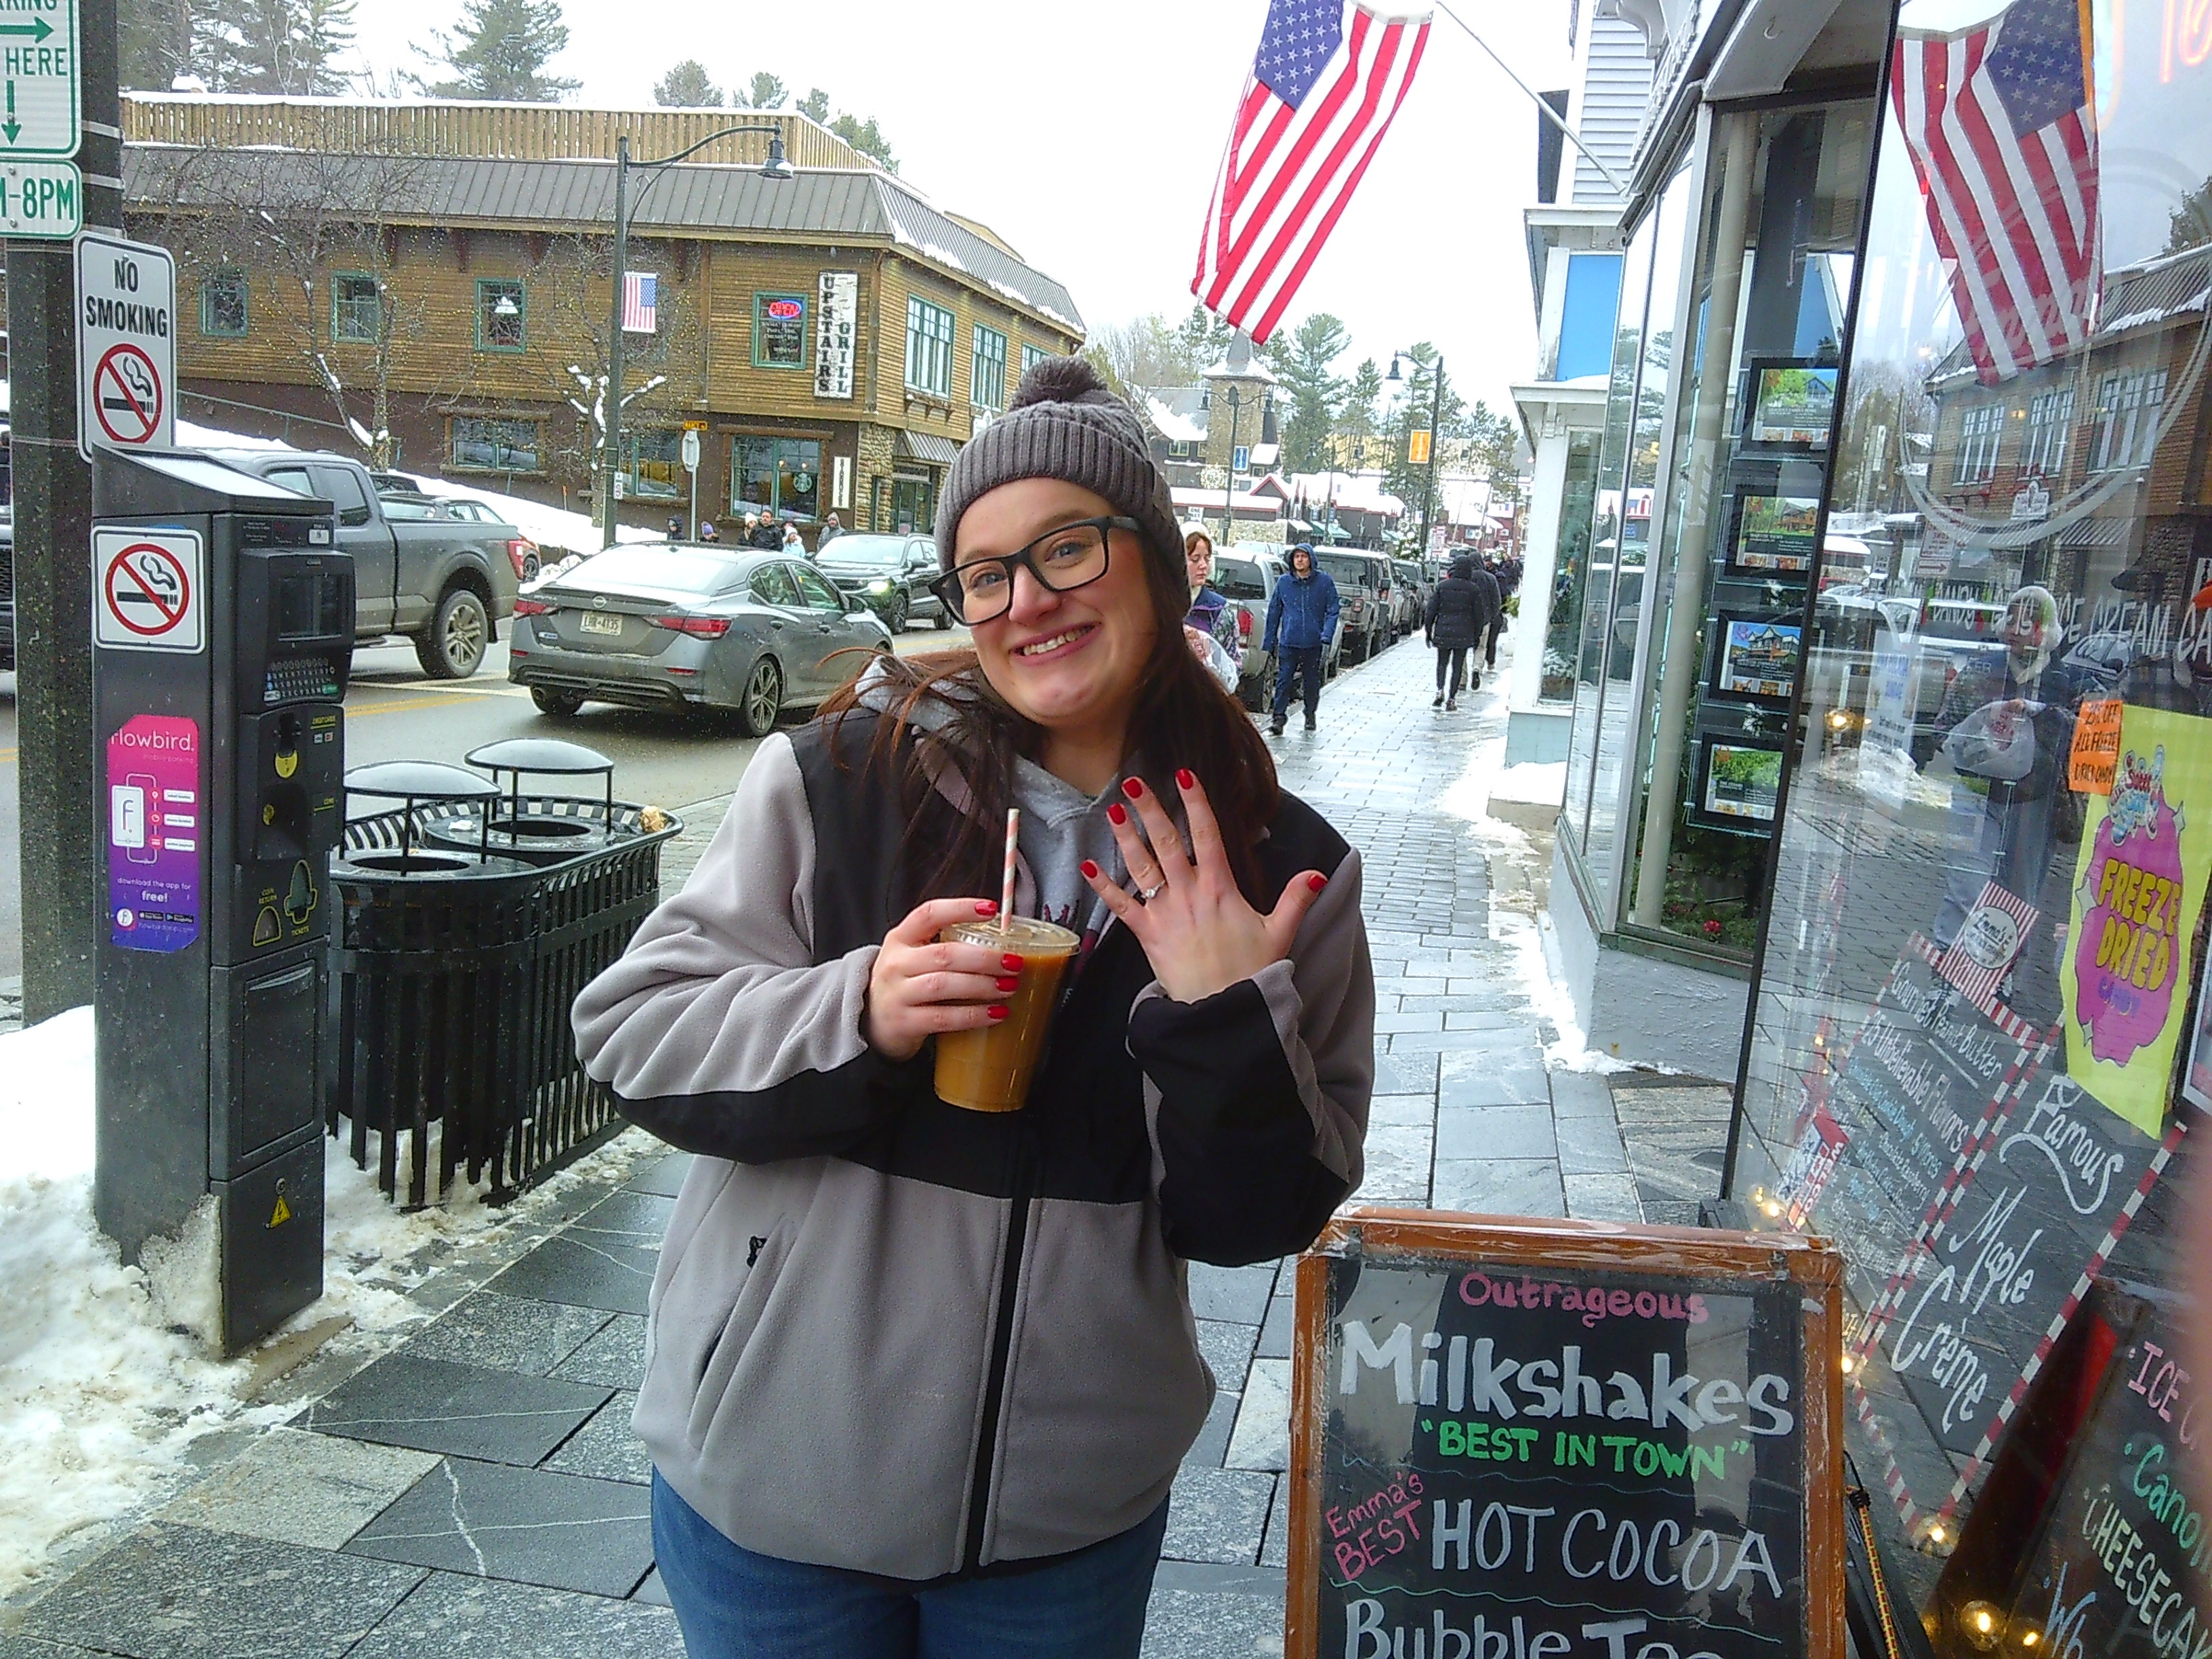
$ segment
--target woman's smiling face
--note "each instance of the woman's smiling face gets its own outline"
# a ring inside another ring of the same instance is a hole
[[[995,691],[1019,714],[1049,731],[1065,732],[1127,721],[1158,635],[1158,611],[1148,585],[1147,554],[1138,535],[1118,528],[1109,531],[1107,570],[1099,579],[1065,592],[1048,589],[1025,568],[1013,574],[1012,602],[1004,614],[971,628],[982,671]],[[957,562],[1012,554],[1064,525],[1115,515],[1115,507],[1093,492],[1059,479],[1033,478],[1006,483],[980,496],[959,519]]]

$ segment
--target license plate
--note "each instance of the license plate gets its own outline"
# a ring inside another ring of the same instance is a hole
[[[583,612],[580,620],[580,629],[583,633],[614,636],[620,636],[623,631],[623,619],[620,615],[593,612]]]

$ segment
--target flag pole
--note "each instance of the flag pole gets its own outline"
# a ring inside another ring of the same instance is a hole
[[[1540,96],[1474,30],[1442,0],[1436,0],[1437,9],[1459,27],[1535,105],[1542,116],[1559,130],[1564,138],[1599,173],[1617,194],[1626,199],[1631,193],[1627,185],[1585,145],[1557,110]]]

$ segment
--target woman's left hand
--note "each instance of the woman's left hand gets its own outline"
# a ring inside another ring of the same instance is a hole
[[[1309,870],[1291,878],[1272,912],[1262,915],[1244,899],[1232,874],[1217,822],[1195,775],[1183,770],[1176,777],[1189,826],[1189,848],[1158,799],[1134,776],[1122,784],[1130,805],[1109,805],[1109,817],[1134,887],[1133,896],[1107,879],[1097,864],[1085,860],[1082,872],[1109,909],[1138,939],[1164,990],[1176,1002],[1194,1002],[1224,991],[1288,956],[1299,924],[1328,883],[1324,873]]]

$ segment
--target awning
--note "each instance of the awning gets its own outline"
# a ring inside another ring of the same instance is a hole
[[[960,446],[940,435],[899,429],[895,434],[894,459],[919,461],[928,465],[949,466],[957,458]]]

